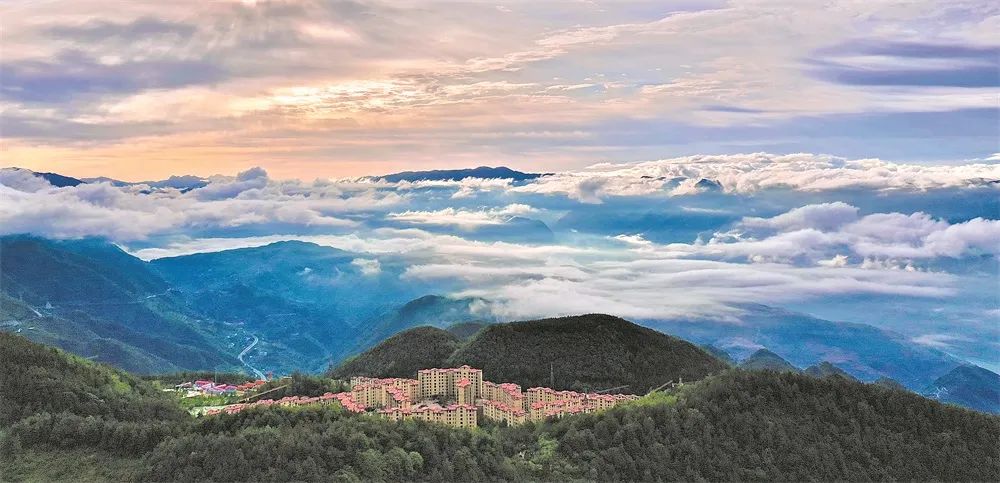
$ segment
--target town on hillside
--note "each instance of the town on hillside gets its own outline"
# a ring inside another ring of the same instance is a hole
[[[482,370],[465,365],[457,368],[431,368],[418,371],[417,379],[354,377],[350,380],[351,390],[314,397],[289,396],[278,400],[263,400],[250,403],[229,405],[209,411],[204,414],[236,413],[255,406],[292,406],[318,404],[336,404],[353,413],[373,413],[390,420],[414,419],[446,424],[457,427],[477,427],[480,418],[515,425],[531,421],[540,421],[550,417],[559,418],[565,415],[589,413],[608,409],[624,402],[637,400],[639,395],[583,393],[572,391],[561,391],[545,387],[534,387],[523,391],[519,385],[512,383],[496,383],[483,379]]]

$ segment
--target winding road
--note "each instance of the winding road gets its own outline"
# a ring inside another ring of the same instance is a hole
[[[266,378],[263,372],[254,367],[244,360],[244,356],[256,346],[259,342],[259,338],[254,335],[250,335],[253,337],[253,341],[246,347],[240,353],[237,358],[243,364],[256,375],[259,379],[264,380]]]

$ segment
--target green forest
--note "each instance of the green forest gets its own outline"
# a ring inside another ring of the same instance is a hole
[[[999,480],[1000,471],[1000,421],[998,417],[946,405],[903,391],[834,377],[818,379],[799,374],[731,369],[605,412],[512,427],[491,425],[469,430],[415,421],[391,422],[367,415],[351,415],[332,406],[254,409],[235,414],[195,418],[180,409],[175,397],[136,377],[9,334],[0,334],[0,480],[214,481],[498,481],[835,480]],[[315,392],[337,384],[327,378],[299,376],[285,390]]]

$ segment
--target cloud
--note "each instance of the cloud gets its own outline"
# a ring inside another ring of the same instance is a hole
[[[381,265],[378,259],[367,259],[357,258],[352,260],[351,264],[358,268],[361,273],[366,276],[373,276],[381,273]]]
[[[849,42],[843,45],[822,49],[819,53],[820,58],[813,62],[819,77],[835,82],[852,85],[925,86],[982,87],[1000,87],[1000,78],[997,74],[997,60],[1000,56],[1000,47],[918,42],[897,42],[874,40]]]
[[[835,1],[832,6],[803,2],[710,1],[631,8],[620,5],[584,5],[571,9],[544,2],[521,4],[502,14],[484,1],[419,6],[395,2],[203,2],[178,11],[163,9],[156,2],[17,2],[5,6],[4,116],[13,160],[31,168],[136,179],[186,164],[187,170],[204,169],[206,159],[242,168],[265,160],[273,176],[357,175],[426,167],[450,167],[477,162],[501,162],[550,171],[611,159],[647,159],[699,152],[743,152],[750,150],[838,152],[922,160],[984,157],[995,150],[993,122],[975,122],[995,112],[996,11],[978,0],[955,5],[938,2],[899,3]],[[844,130],[878,132],[865,143],[844,142]],[[601,200],[603,189],[597,186],[589,199],[583,188],[580,199]]]
[[[239,173],[234,180],[223,177],[216,177],[211,183],[204,187],[196,189],[192,191],[193,195],[202,200],[209,200],[229,198],[234,197],[247,190],[264,188],[268,182],[268,177],[266,171],[260,167],[256,167]]]
[[[265,230],[286,230],[322,228],[329,230],[345,229],[356,226],[358,222],[334,215],[397,203],[400,198],[394,195],[381,195],[370,191],[357,193],[356,197],[341,198],[342,191],[354,188],[316,184],[269,182],[265,172],[259,169],[248,170],[235,178],[213,177],[207,186],[185,193],[173,188],[152,189],[147,185],[114,186],[106,182],[81,184],[75,187],[56,188],[37,178],[33,181],[17,170],[0,170],[0,234],[31,233],[54,238],[103,237],[122,242],[144,240],[157,235],[186,235],[197,231],[220,232],[231,229],[254,227]]]
[[[845,251],[853,255],[854,263],[867,268],[913,268],[911,262],[942,257],[957,258],[987,255],[995,257],[1000,253],[1000,221],[977,218],[953,224],[920,212],[907,215],[900,213],[877,213],[859,217],[858,208],[842,202],[802,206],[770,218],[744,218],[730,231],[717,233],[706,243],[672,244],[663,248],[664,252],[728,258],[745,257],[754,260],[780,260],[791,261],[802,256],[807,262],[828,266],[845,266],[850,258]]]
[[[214,62],[197,60],[152,59],[115,62],[103,62],[81,51],[69,50],[58,54],[54,60],[20,60],[5,62],[4,82],[0,89],[0,95],[9,100],[32,103],[57,103],[71,101],[80,96],[96,94],[113,94],[136,93],[144,90],[178,88],[190,85],[216,82],[224,78],[223,70]]]
[[[939,349],[946,350],[955,348],[955,342],[968,342],[971,340],[967,337],[953,334],[933,333],[925,334],[911,338],[910,341],[914,343]]]
[[[1000,180],[1000,164],[972,164],[953,166],[899,164],[876,159],[849,160],[832,156],[809,154],[776,155],[763,153],[709,156],[701,155],[630,164],[598,164],[582,170],[558,173],[540,178],[533,183],[511,188],[514,193],[561,194],[586,203],[599,203],[607,197],[696,194],[702,192],[689,184],[687,189],[676,189],[682,182],[695,184],[701,180],[711,180],[728,193],[752,193],[768,189],[790,189],[809,192],[841,190],[901,190],[914,191],[983,185],[984,181]]]
[[[21,169],[0,169],[0,185],[15,190],[25,192],[35,192],[41,190],[54,188],[49,182],[40,176],[36,176],[32,171]]]
[[[435,211],[409,211],[398,213],[390,213],[386,215],[387,219],[415,224],[434,225],[452,225],[464,228],[472,228],[485,225],[498,225],[508,222],[512,217],[525,215],[537,212],[537,210],[528,205],[522,204],[512,204],[505,206],[474,211],[452,208],[446,208]]]
[[[783,214],[770,218],[746,218],[741,221],[742,226],[750,228],[768,228],[781,231],[797,230],[807,228],[813,228],[823,231],[829,231],[839,228],[847,223],[857,221],[859,209],[844,202],[835,202],[813,205],[809,205],[791,210]]]

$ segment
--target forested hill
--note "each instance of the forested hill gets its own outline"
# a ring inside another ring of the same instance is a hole
[[[566,481],[916,480],[1000,481],[1000,418],[946,405],[909,393],[834,377],[819,379],[797,374],[730,370],[608,411],[512,427],[486,426],[474,431],[415,421],[393,422],[370,416],[351,415],[333,406],[259,408],[230,415],[194,418],[185,415],[174,400],[134,377],[7,334],[0,334],[0,401],[4,409],[0,425],[0,481]]]
[[[446,358],[422,360],[422,365],[407,366],[399,361],[413,361],[412,353],[442,354],[457,343],[441,334],[431,340],[426,328],[404,332],[364,353],[333,371],[338,376],[364,375],[384,377],[414,377],[418,369],[435,366],[456,366],[464,364],[483,369],[485,378],[499,382],[515,382],[525,387],[550,386],[560,389],[591,390],[628,386],[621,391],[642,394],[652,388],[681,379],[692,381],[725,369],[727,365],[703,350],[685,341],[642,327],[620,318],[597,314],[491,325],[483,328]]]
[[[23,419],[45,413],[55,414],[64,413],[127,421],[142,421],[151,419],[176,418],[184,414],[176,404],[147,382],[130,374],[71,355],[58,349],[34,343],[16,335],[0,332],[0,426],[13,424]]]

